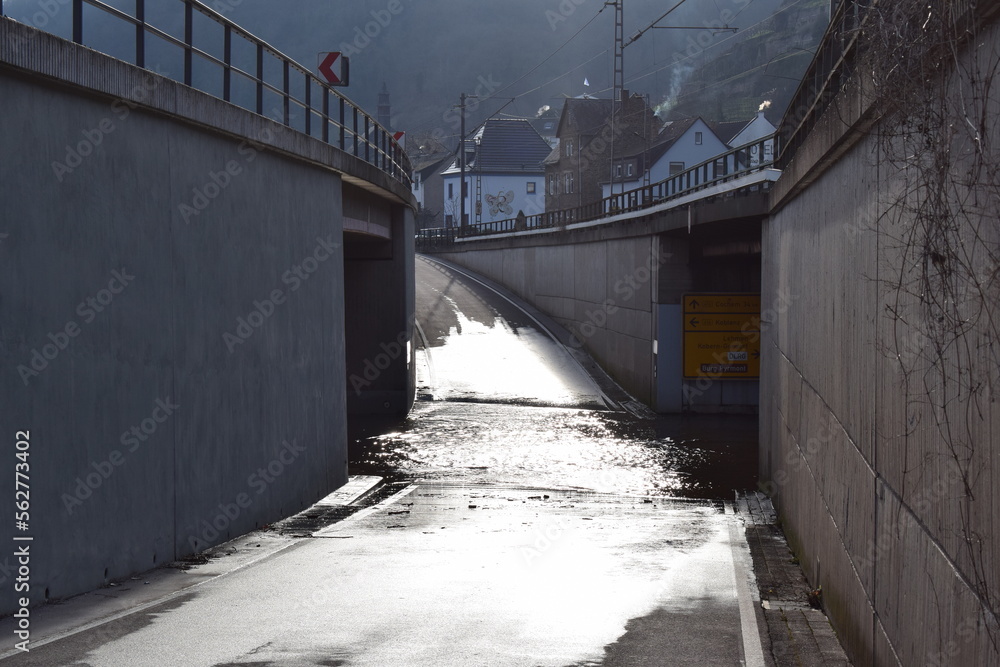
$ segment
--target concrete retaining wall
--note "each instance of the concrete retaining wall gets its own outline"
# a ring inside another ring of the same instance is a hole
[[[0,19],[0,186],[3,204],[0,222],[0,422],[9,457],[0,488],[11,514],[0,526],[0,539],[10,546],[13,533],[31,536],[30,591],[18,593],[34,602],[73,595],[200,550],[300,510],[341,485],[347,478],[347,355],[345,316],[345,238],[343,218],[342,172],[357,183],[369,176],[386,186],[391,206],[370,222],[385,231],[393,265],[392,279],[352,281],[352,298],[363,303],[388,293],[394,295],[391,317],[356,335],[376,335],[382,328],[405,330],[412,308],[412,215],[393,191],[409,194],[349,155],[217,99],[5,19]],[[13,517],[15,446],[27,449],[30,501],[27,531],[16,530]],[[380,382],[393,384],[393,412],[405,411],[409,365],[404,354]],[[0,614],[13,612],[16,557],[0,556]],[[45,71],[65,68],[67,80],[47,79]]]
[[[1000,591],[1000,534],[995,525],[1000,509],[1000,460],[996,435],[1000,429],[994,386],[980,386],[974,398],[962,386],[964,377],[997,377],[989,324],[983,317],[954,341],[963,358],[950,357],[948,380],[921,364],[933,342],[920,334],[927,314],[914,299],[891,288],[889,283],[900,274],[899,241],[913,221],[881,217],[901,183],[882,159],[876,140],[869,134],[822,172],[812,171],[815,182],[789,200],[763,226],[763,297],[765,310],[778,306],[784,292],[792,297],[763,333],[761,395],[761,475],[776,499],[787,535],[813,585],[822,587],[826,608],[855,665],[998,665],[996,609]],[[800,150],[785,176],[806,179],[806,164],[820,164],[838,137],[845,137],[843,109],[834,109]],[[981,243],[996,249],[999,239],[995,225],[986,224],[978,241],[966,236],[970,248]],[[972,263],[990,274],[983,254],[969,255]],[[982,42],[999,45],[1000,37],[995,29]],[[950,372],[962,365],[967,375]],[[778,192],[792,192],[787,182]],[[1000,139],[994,124],[992,142]],[[931,407],[942,400],[947,409]]]
[[[501,284],[547,313],[569,330],[602,367],[637,399],[650,404],[653,394],[653,341],[655,334],[653,303],[657,283],[659,240],[655,235],[596,242],[440,253],[442,257],[479,273]]]

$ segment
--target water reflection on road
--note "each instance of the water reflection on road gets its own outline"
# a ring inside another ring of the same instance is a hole
[[[395,432],[367,440],[352,450],[351,472],[461,483],[561,489],[582,489],[608,493],[699,498],[731,498],[732,488],[752,488],[756,481],[756,418],[752,416],[679,416],[644,419],[608,409],[599,389],[568,353],[529,317],[487,288],[419,259],[417,263],[417,317],[428,346],[418,351],[418,400],[405,424]]]

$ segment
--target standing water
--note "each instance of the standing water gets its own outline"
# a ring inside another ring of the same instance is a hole
[[[425,343],[417,351],[418,400],[404,424],[396,431],[362,441],[352,450],[351,473],[378,474],[388,478],[588,491],[617,494],[731,499],[733,489],[755,487],[757,470],[757,421],[755,416],[735,415],[637,417],[614,406],[574,358],[534,319],[485,285],[420,257],[416,263],[417,321]]]

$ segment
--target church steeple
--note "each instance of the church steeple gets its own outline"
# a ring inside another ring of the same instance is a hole
[[[379,94],[377,113],[377,122],[388,130],[392,130],[391,123],[391,110],[390,95],[386,84],[384,81],[382,90]]]

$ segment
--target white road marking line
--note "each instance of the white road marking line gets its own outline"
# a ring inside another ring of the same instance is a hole
[[[749,589],[749,579],[745,565],[746,560],[749,556],[749,546],[739,532],[734,511],[731,504],[727,502],[725,506],[729,522],[731,553],[735,572],[737,596],[741,622],[742,638],[744,659],[746,667],[765,667],[765,663],[758,625],[753,601],[754,597]]]
[[[330,525],[312,534],[312,536],[321,538],[324,537],[332,536],[345,526],[349,526],[373,514],[394,504],[417,489],[417,484],[411,484],[390,497],[373,506],[361,510],[341,521]]]
[[[368,492],[381,482],[383,478],[378,476],[351,475],[347,483],[315,503],[312,507],[328,507],[349,505]]]

